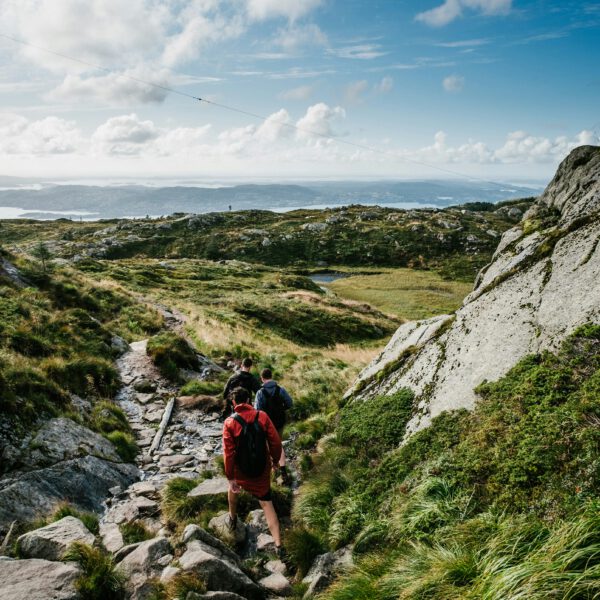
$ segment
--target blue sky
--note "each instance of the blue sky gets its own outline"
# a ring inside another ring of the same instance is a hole
[[[580,143],[599,143],[600,41],[600,3],[502,0],[361,1],[353,0],[95,0],[0,0],[0,33],[25,41],[24,45],[0,37],[0,171],[1,175],[112,176],[190,176],[207,178],[388,177],[445,177],[443,169],[480,177],[547,179],[567,152]],[[269,117],[266,123],[139,83],[131,76]],[[40,50],[46,49],[106,68],[103,72]]]

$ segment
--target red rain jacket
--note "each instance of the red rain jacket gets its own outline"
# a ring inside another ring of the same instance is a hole
[[[242,431],[242,426],[232,417],[226,418],[223,428],[223,443],[225,474],[228,480],[234,480],[247,492],[257,497],[262,497],[269,493],[272,465],[278,464],[282,450],[281,438],[267,414],[262,411],[257,411],[249,404],[241,404],[236,406],[234,410],[248,423],[253,422],[257,412],[259,413],[258,422],[266,434],[268,449],[267,462],[263,474],[255,478],[249,478],[239,471],[235,461],[236,445],[236,440]]]

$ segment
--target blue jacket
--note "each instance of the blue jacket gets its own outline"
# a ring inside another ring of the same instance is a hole
[[[275,393],[275,388],[278,384],[273,380],[268,380],[256,394],[255,399],[255,409],[265,411],[267,403],[267,399],[263,390],[266,390],[267,395],[270,397]],[[280,398],[283,399],[286,409],[290,409],[293,403],[292,399],[288,392],[280,385]]]

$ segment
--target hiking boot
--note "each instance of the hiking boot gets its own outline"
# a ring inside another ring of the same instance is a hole
[[[283,546],[276,546],[275,550],[275,554],[277,558],[283,562],[285,562],[287,558],[287,555]]]
[[[237,514],[236,516],[232,518],[231,515],[228,515],[227,524],[228,531],[232,533],[236,531],[237,525]]]
[[[286,466],[284,466],[279,469],[279,473],[281,477],[282,481],[282,485],[289,487],[292,485],[293,481],[292,477],[288,470]]]

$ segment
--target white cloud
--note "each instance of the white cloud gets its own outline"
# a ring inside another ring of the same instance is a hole
[[[67,75],[59,86],[47,94],[47,98],[54,101],[82,102],[95,101],[100,101],[110,105],[121,106],[133,103],[160,103],[166,98],[168,91],[164,88],[170,84],[166,75],[144,69],[126,70],[122,73],[113,72],[100,76]],[[149,81],[155,85],[148,85],[140,80]]]
[[[540,136],[534,136],[522,131],[513,132],[508,134],[503,145],[495,149],[491,148],[482,141],[469,140],[465,143],[457,146],[448,146],[447,141],[447,134],[441,130],[435,134],[433,144],[411,152],[404,151],[403,155],[413,159],[436,163],[485,164],[555,164],[570,152],[575,147],[586,144],[600,144],[600,137],[592,131],[583,130],[572,138],[565,136],[560,136],[553,139]]]
[[[64,81],[50,93],[53,99],[103,99],[110,104],[118,104],[160,101],[163,97],[161,92],[118,78],[118,74],[127,73],[162,84],[178,79],[176,75],[166,76],[165,67],[174,68],[196,59],[209,44],[216,44],[241,35],[247,27],[245,9],[237,0],[129,0],[125,3],[121,0],[0,0],[0,19],[5,29],[24,41],[24,45],[15,45],[15,62],[24,61],[53,73],[66,76]],[[99,75],[96,66],[111,70],[107,75]],[[128,65],[137,65],[135,70]]]
[[[93,63],[108,64],[121,61],[126,56],[129,63],[137,63],[160,46],[164,33],[164,20],[167,11],[158,4],[139,0],[129,0],[126,4],[119,0],[3,0],[0,4],[0,18],[5,28],[31,44]],[[19,52],[36,64],[54,72],[75,71],[86,71],[87,67],[30,46],[21,46]]]
[[[0,114],[0,154],[9,155],[38,156],[74,153],[83,144],[83,137],[75,122],[66,120],[53,116],[49,116],[41,120],[31,121],[19,115],[9,114]]]
[[[139,154],[146,145],[159,137],[160,132],[151,120],[141,121],[136,114],[132,114],[109,118],[106,122],[99,126],[93,134],[91,139],[96,151],[103,154],[130,155]]]
[[[307,100],[311,97],[314,92],[314,86],[310,85],[303,85],[281,92],[279,95],[280,99],[297,101]]]
[[[389,76],[384,76],[381,80],[375,87],[375,91],[379,93],[384,94],[390,92],[393,88],[394,83],[393,78]]]
[[[445,0],[441,5],[434,8],[417,14],[415,19],[428,25],[434,27],[441,27],[447,25],[463,14],[464,9],[468,9],[479,12],[484,15],[488,16],[499,15],[506,15],[511,11],[512,5],[512,0]]]
[[[380,44],[358,44],[356,45],[348,46],[336,49],[330,49],[329,52],[334,55],[340,58],[366,60],[371,60],[388,54],[388,52],[382,50]]]
[[[346,115],[342,108],[318,103],[308,107],[304,115],[295,122],[284,108],[275,112],[260,125],[249,124],[213,133],[209,124],[196,127],[160,126],[133,113],[112,117],[101,123],[91,135],[84,136],[76,123],[53,116],[38,120],[31,120],[16,114],[0,114],[0,155],[3,164],[19,165],[23,172],[31,172],[32,156],[36,159],[36,167],[43,164],[54,165],[64,155],[65,170],[72,172],[72,164],[85,165],[90,173],[99,165],[110,165],[110,169],[123,170],[133,161],[150,176],[162,172],[196,172],[198,167],[225,174],[271,174],[293,171],[300,175],[310,168],[316,173],[344,173],[349,176],[360,172],[364,174],[398,173],[403,159],[436,165],[457,165],[456,170],[476,173],[491,179],[501,166],[505,173],[548,173],[574,147],[584,144],[600,144],[600,139],[596,133],[585,130],[573,136],[545,137],[518,131],[511,133],[496,147],[474,138],[452,145],[444,131],[437,132],[431,144],[416,149],[394,148],[394,142],[386,143],[385,152],[374,153],[366,149],[350,148],[330,137],[340,137],[340,123]],[[418,176],[433,176],[435,172],[423,167]]]
[[[291,25],[286,28],[279,31],[274,41],[274,43],[282,48],[287,52],[294,52],[301,48],[308,46],[323,46],[327,44],[327,37],[317,25],[313,24],[308,24],[300,26],[296,25]]]
[[[315,137],[334,136],[333,123],[337,120],[345,117],[345,113],[344,109],[338,106],[333,108],[322,102],[311,106],[307,110],[306,115],[297,121],[296,126],[298,129],[296,136],[298,140],[309,140]]]
[[[457,93],[463,90],[465,82],[465,78],[463,76],[455,75],[451,75],[444,78],[442,82],[443,87],[446,92],[453,93]]]
[[[451,42],[440,42],[434,45],[439,47],[452,48],[470,48],[485,45],[491,42],[487,39],[481,38],[479,39],[460,40]]]
[[[304,16],[322,4],[322,0],[246,0],[248,16],[252,19],[260,21],[274,18],[283,17],[291,21],[294,21]]]
[[[359,80],[350,83],[344,88],[344,92],[343,94],[345,102],[351,104],[355,103],[359,103],[363,100],[362,96],[368,88],[368,82],[365,80]]]

